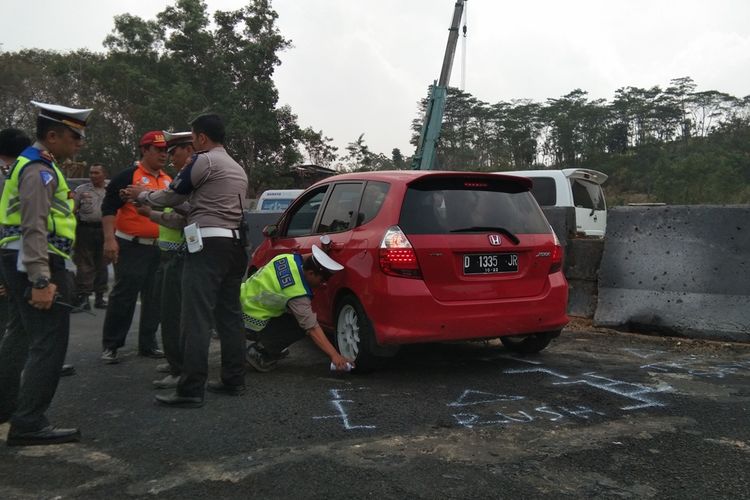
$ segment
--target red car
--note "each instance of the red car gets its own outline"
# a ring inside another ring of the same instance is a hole
[[[321,327],[334,334],[341,354],[356,360],[358,369],[372,368],[383,358],[393,355],[400,344],[499,338],[508,349],[528,353],[542,351],[567,323],[568,285],[562,271],[562,247],[530,191],[532,183],[528,178],[485,173],[432,171],[395,171],[355,173],[333,176],[315,184],[298,197],[275,224],[264,229],[265,241],[254,251],[251,272],[281,253],[306,253],[326,235],[330,236],[329,254],[346,268],[335,274],[326,285],[316,290],[313,302]]]

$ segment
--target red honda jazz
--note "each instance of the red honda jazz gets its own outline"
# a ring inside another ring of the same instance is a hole
[[[313,302],[321,327],[334,334],[342,355],[355,359],[358,369],[370,369],[397,350],[399,344],[499,338],[508,349],[528,353],[542,351],[567,323],[568,285],[562,271],[562,247],[530,191],[532,183],[528,178],[486,173],[430,171],[393,171],[343,174],[320,181],[301,194],[274,225],[265,229],[266,240],[255,250],[251,266],[255,270],[280,253],[308,253],[324,234],[330,237],[329,255],[346,267],[315,292]]]

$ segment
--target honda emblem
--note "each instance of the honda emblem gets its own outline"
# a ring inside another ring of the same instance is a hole
[[[490,244],[494,246],[498,246],[501,244],[501,240],[500,235],[494,234],[489,234],[488,237]]]

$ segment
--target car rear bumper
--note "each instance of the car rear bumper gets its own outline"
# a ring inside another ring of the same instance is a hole
[[[399,344],[479,339],[558,330],[568,323],[567,313],[568,285],[562,273],[555,273],[549,277],[548,284],[543,293],[537,296],[511,300],[479,301],[458,301],[444,302],[436,301],[429,293],[421,280],[399,279],[389,279],[388,293],[377,295],[377,301],[363,303],[374,328],[378,344]]]

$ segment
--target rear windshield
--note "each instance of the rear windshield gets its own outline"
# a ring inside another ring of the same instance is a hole
[[[605,205],[603,191],[600,185],[592,182],[580,179],[570,179],[572,188],[574,204],[577,207],[596,210],[605,210]]]
[[[548,223],[531,193],[517,183],[503,180],[473,180],[462,178],[460,179],[429,179],[409,187],[401,211],[399,225],[405,234],[446,234],[454,232],[471,232],[471,228],[476,228],[477,232],[485,231],[489,228],[503,228],[515,234],[543,234],[551,231]]]
[[[537,177],[532,178],[533,186],[531,191],[540,206],[545,207],[555,206],[557,201],[556,198],[556,184],[554,179],[550,177]]]

